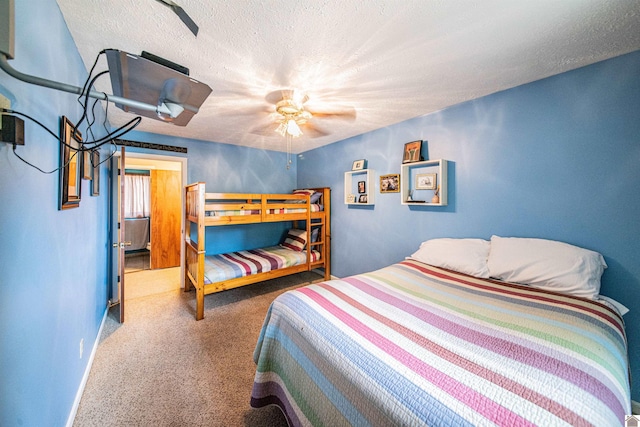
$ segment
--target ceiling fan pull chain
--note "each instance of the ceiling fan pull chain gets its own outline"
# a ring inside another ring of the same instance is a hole
[[[287,133],[286,135],[287,145],[287,170],[289,170],[292,162],[292,157],[291,153],[292,149],[292,137],[291,135]]]

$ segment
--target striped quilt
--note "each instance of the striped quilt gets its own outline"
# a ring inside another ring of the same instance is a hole
[[[301,252],[288,249],[278,246],[215,255],[205,256],[205,283],[208,284],[268,271],[284,268],[306,263],[307,259],[306,251]],[[320,259],[320,252],[311,250],[311,262],[316,261]]]
[[[254,354],[257,367],[250,405],[257,408],[276,403],[283,410],[291,426],[546,426],[624,426],[624,416],[631,412],[626,340],[622,318],[613,310],[598,302],[490,280],[479,279],[437,268],[411,259],[373,272],[303,287],[282,294],[270,306]]]

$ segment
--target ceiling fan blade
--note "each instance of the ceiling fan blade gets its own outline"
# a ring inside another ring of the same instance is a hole
[[[330,133],[319,128],[311,123],[308,123],[302,126],[302,130],[303,136],[306,136],[310,138],[317,138],[329,135]]]
[[[224,106],[215,114],[222,116],[244,116],[251,119],[262,118],[268,116],[273,113],[273,109],[266,106],[254,107],[249,107],[249,108],[240,106],[234,107],[230,107]]]
[[[276,133],[276,129],[278,125],[275,123],[270,123],[268,124],[262,125],[252,128],[249,132],[252,134],[263,136],[280,136]]]
[[[355,108],[351,107],[346,107],[339,109],[331,109],[333,110],[326,109],[324,110],[320,109],[314,110],[316,109],[306,108],[307,112],[308,111],[312,114],[314,118],[335,118],[347,121],[354,121],[356,118],[356,112]]]
[[[181,20],[189,29],[196,37],[199,30],[198,26],[180,6],[170,0],[156,0],[159,2],[168,7],[172,9]]]
[[[282,100],[287,99],[292,99],[294,90],[289,89],[282,89],[276,90],[271,92],[265,96],[265,100],[270,103],[275,105]]]

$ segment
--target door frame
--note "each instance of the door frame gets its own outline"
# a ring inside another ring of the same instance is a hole
[[[159,160],[157,161],[176,162],[181,163],[181,187],[184,188],[187,184],[187,170],[188,158],[184,157],[165,155],[154,154],[141,152],[132,152],[129,148],[126,153],[125,163],[134,159]],[[185,230],[184,218],[185,200],[185,192],[181,190],[181,212],[183,213],[180,220],[181,228],[180,261],[180,287],[184,288],[184,266],[185,258],[184,250]]]

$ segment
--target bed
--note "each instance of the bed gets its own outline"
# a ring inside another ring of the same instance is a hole
[[[254,409],[276,404],[284,413],[290,426],[404,425],[457,426],[493,425],[512,426],[623,426],[625,414],[631,414],[626,339],[622,315],[615,305],[596,296],[579,296],[606,267],[601,256],[578,267],[592,276],[578,291],[557,291],[563,286],[576,287],[565,280],[571,272],[559,265],[559,280],[540,270],[514,248],[493,240],[482,242],[483,250],[460,248],[477,239],[462,239],[450,247],[441,242],[420,249],[403,261],[372,272],[301,287],[278,296],[270,306],[253,356],[257,367],[250,403]],[[490,277],[515,275],[518,283]],[[520,283],[523,273],[534,285]],[[506,260],[489,262],[501,253]],[[538,276],[547,278],[543,285],[535,281]],[[534,248],[534,258],[540,255],[539,248]],[[558,258],[556,252],[548,251],[549,256]],[[526,239],[516,239],[521,247]]]
[[[295,190],[291,193],[282,194],[226,193],[207,193],[203,181],[185,186],[185,222],[187,231],[184,243],[185,269],[185,291],[196,290],[196,320],[204,319],[204,296],[213,293],[305,271],[322,269],[324,280],[330,279],[330,189],[326,187]],[[262,223],[291,222],[292,227],[281,244],[272,246],[221,254],[206,254],[205,227]]]

